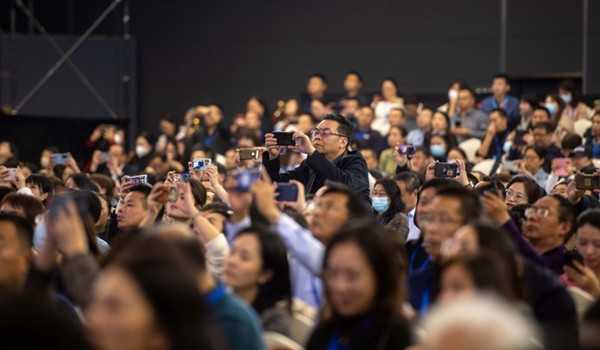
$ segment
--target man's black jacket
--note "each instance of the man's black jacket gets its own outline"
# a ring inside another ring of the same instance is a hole
[[[280,165],[279,157],[270,161],[268,152],[263,153],[263,164],[272,180],[279,182],[287,182],[290,180],[296,180],[304,184],[305,188],[305,194],[313,194],[328,180],[342,183],[355,190],[370,203],[370,194],[367,165],[361,153],[357,151],[346,151],[332,162],[328,160],[319,151],[315,151],[295,169],[282,174],[279,173]]]

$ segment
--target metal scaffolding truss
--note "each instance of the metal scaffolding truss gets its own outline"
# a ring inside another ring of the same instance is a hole
[[[124,13],[123,17],[124,33],[124,38],[129,40],[129,16],[127,0],[113,0],[109,5],[67,51],[63,50],[50,35],[28,7],[24,4],[22,0],[13,0],[16,7],[20,9],[30,22],[40,33],[45,40],[59,56],[58,60],[41,78],[21,100],[12,108],[11,115],[18,115],[31,100],[47,83],[57,72],[65,64],[88,91],[110,118],[117,119],[118,115],[107,103],[85,76],[71,60],[71,57],[81,46],[104,20],[120,3],[124,2]],[[123,77],[123,82],[127,83],[129,79],[127,72]],[[14,20],[14,12],[11,16]],[[129,54],[125,52],[125,57]]]

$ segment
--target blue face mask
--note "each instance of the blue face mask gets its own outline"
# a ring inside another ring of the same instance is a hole
[[[551,116],[554,116],[556,112],[556,108],[553,104],[549,103],[545,103],[544,106],[549,112]]]
[[[503,149],[504,153],[509,153],[512,145],[512,141],[505,141],[505,143],[503,145]]]
[[[572,95],[570,94],[562,94],[560,95],[561,99],[566,103],[564,104],[570,104],[572,100]]]
[[[436,158],[440,158],[444,156],[446,152],[445,146],[443,145],[431,145],[430,147],[430,151],[432,155]]]
[[[389,208],[388,197],[372,197],[372,205],[374,210],[379,213],[385,212]]]

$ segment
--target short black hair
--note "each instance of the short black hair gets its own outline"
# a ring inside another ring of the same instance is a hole
[[[489,114],[491,115],[493,113],[498,113],[502,118],[507,119],[508,117],[506,112],[505,109],[501,108],[495,108],[491,110]]]
[[[470,96],[471,95],[474,99],[476,95],[474,90],[470,87],[468,86],[464,86],[459,89],[459,93],[461,91],[465,91],[465,90],[469,92]]]
[[[326,188],[322,195],[323,197],[329,194],[338,193],[346,196],[347,200],[346,204],[348,211],[348,217],[353,219],[356,218],[372,218],[372,213],[371,208],[369,204],[362,196],[355,191],[349,187],[341,183],[327,180],[325,183]]]
[[[544,112],[550,120],[551,116],[551,115],[549,111],[546,107],[542,106],[535,106],[537,107],[533,108],[533,111],[539,110]]]
[[[437,191],[436,196],[449,197],[458,200],[460,203],[460,212],[464,223],[475,222],[481,215],[482,211],[482,207],[479,196],[474,191],[461,186],[452,188],[448,187],[442,188]]]
[[[406,191],[410,193],[414,192],[415,190],[419,190],[421,186],[421,181],[417,174],[410,172],[403,172],[396,174],[394,177],[394,181],[400,181],[404,182]]]
[[[144,198],[143,205],[144,209],[147,209],[147,198],[152,190],[152,187],[148,184],[139,184],[141,185],[132,186],[134,187],[130,188],[129,193],[133,192],[137,192],[143,194]]]
[[[23,243],[23,247],[29,249],[33,246],[33,241],[34,231],[33,227],[28,220],[20,216],[15,214],[5,213],[0,213],[0,222],[4,221],[8,221],[15,227],[19,241]]]
[[[496,79],[503,79],[508,84],[510,84],[510,79],[508,75],[503,73],[497,73],[499,74],[495,74],[492,78],[492,81]]]
[[[350,71],[346,73],[346,78],[349,75],[353,75],[357,77],[360,83],[361,82],[362,84],[363,80],[362,75],[356,71]]]
[[[327,76],[321,73],[311,73],[313,74],[309,75],[308,80],[310,80],[312,78],[319,78],[324,84],[328,84]]]
[[[52,194],[53,192],[53,188],[49,178],[44,175],[38,174],[32,174],[26,179],[26,183],[30,184],[29,183],[37,185],[40,190],[41,193],[47,193]]]
[[[94,183],[92,181],[87,174],[83,173],[77,173],[71,175],[71,178],[76,185],[78,189],[82,190],[86,190],[95,192],[99,192],[99,190],[98,186]]]
[[[166,121],[176,126],[178,125],[178,120],[177,116],[169,112],[168,112],[161,116],[160,121]]]
[[[533,129],[543,129],[547,132],[545,133],[551,134],[553,133],[555,129],[553,125],[551,123],[547,122],[540,122],[535,125]]]
[[[337,122],[339,124],[337,132],[342,135],[348,139],[348,145],[351,142],[354,130],[352,123],[344,116],[340,114],[336,113],[330,113],[325,116],[322,120],[329,120]]]

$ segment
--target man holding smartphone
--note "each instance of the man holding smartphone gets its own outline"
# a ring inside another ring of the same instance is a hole
[[[314,194],[328,180],[342,183],[355,190],[366,200],[370,203],[367,163],[359,152],[347,150],[353,134],[353,127],[347,118],[339,114],[328,114],[310,133],[310,137],[300,132],[296,132],[292,135],[296,145],[287,148],[296,149],[308,155],[307,159],[302,162],[296,169],[280,174],[279,146],[275,137],[272,133],[265,134],[265,145],[269,153],[263,156],[263,164],[273,181],[284,182],[295,179],[305,185],[305,194]]]

